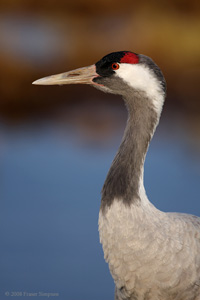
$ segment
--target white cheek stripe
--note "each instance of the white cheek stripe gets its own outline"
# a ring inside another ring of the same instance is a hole
[[[132,88],[140,90],[146,93],[150,99],[151,99],[156,110],[159,114],[161,113],[163,104],[164,102],[163,92],[161,88],[160,83],[150,70],[145,65],[135,64],[131,64],[121,63],[119,69],[115,71],[117,76],[118,76],[123,79],[126,83],[132,87]]]

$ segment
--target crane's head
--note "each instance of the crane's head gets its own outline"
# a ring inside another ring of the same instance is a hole
[[[155,105],[160,106],[158,98],[159,95],[163,97],[165,95],[166,87],[164,76],[158,66],[154,63],[152,59],[146,56],[128,51],[113,52],[105,56],[95,64],[90,66],[59,74],[50,76],[34,81],[33,84],[44,85],[53,85],[76,84],[89,84],[105,92],[126,96],[129,93],[139,92],[146,93],[149,98],[154,99]]]

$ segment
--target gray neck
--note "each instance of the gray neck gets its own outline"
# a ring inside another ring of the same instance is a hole
[[[123,96],[128,110],[128,119],[127,124],[121,144],[117,153],[113,161],[102,190],[102,194],[101,209],[103,209],[110,206],[115,199],[122,201],[129,206],[132,202],[138,205],[141,201],[139,193],[139,187],[141,179],[143,175],[143,168],[145,156],[148,148],[149,143],[159,120],[159,116],[153,107],[151,100],[143,93],[134,92],[134,96],[130,97],[129,95]]]

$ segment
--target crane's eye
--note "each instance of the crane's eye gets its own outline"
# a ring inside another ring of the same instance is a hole
[[[113,63],[111,66],[113,70],[115,70],[119,69],[119,64],[117,63]]]

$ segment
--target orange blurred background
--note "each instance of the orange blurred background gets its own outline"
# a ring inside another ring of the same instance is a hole
[[[1,117],[13,121],[33,114],[37,116],[39,112],[49,111],[63,105],[63,101],[70,101],[74,94],[83,95],[83,91],[88,93],[88,88],[67,88],[60,89],[56,87],[46,88],[31,86],[31,82],[37,78],[94,63],[109,52],[124,50],[130,50],[138,53],[142,53],[152,57],[164,72],[168,86],[168,103],[178,109],[185,112],[195,125],[199,127],[200,104],[199,97],[200,59],[200,2],[195,0],[189,1],[134,1],[130,0],[118,1],[109,1],[105,0],[97,1],[84,0],[68,1],[59,1],[52,0],[46,1],[2,0],[0,4],[0,91]],[[94,99],[98,92],[90,91],[89,93],[93,93]]]

